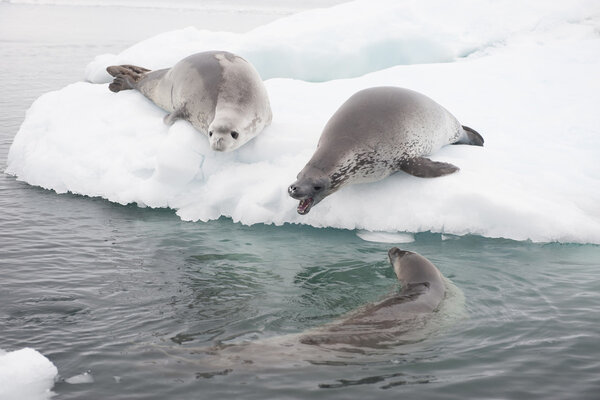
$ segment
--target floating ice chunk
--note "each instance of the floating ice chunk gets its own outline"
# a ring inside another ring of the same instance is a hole
[[[94,379],[91,373],[91,371],[85,371],[87,372],[73,376],[69,378],[65,379],[65,382],[71,384],[78,384],[93,383]]]
[[[375,232],[364,230],[357,231],[357,236],[362,239],[366,241],[384,243],[394,243],[398,244],[403,243],[409,243],[414,242],[414,235],[409,233],[395,232]]]
[[[454,235],[443,234],[442,233],[441,238],[443,241],[450,240],[455,240],[459,238],[458,236]]]
[[[436,0],[401,3],[411,12],[452,21],[446,28],[464,45],[463,34],[482,42],[495,35],[488,27],[504,39],[478,56],[447,63],[397,66],[355,78],[312,83],[291,79],[271,79],[266,81],[274,116],[272,125],[236,152],[223,154],[210,151],[206,138],[182,120],[169,127],[161,123],[165,113],[137,92],[111,93],[105,85],[80,82],[41,96],[33,103],[9,151],[7,172],[28,183],[53,190],[102,197],[113,202],[173,208],[183,220],[204,221],[227,217],[244,224],[277,224],[291,223],[377,232],[433,232],[455,235],[471,234],[520,240],[600,243],[600,122],[596,106],[600,103],[600,80],[594,79],[600,69],[600,3],[581,0],[554,3],[534,1],[517,10],[510,1],[473,3],[473,9]],[[442,178],[420,179],[401,172],[376,183],[347,186],[323,200],[304,217],[296,213],[297,202],[287,195],[286,189],[313,154],[326,121],[347,98],[359,90],[374,86],[401,86],[424,93],[451,111],[460,122],[479,131],[486,140],[485,147],[447,146],[431,156],[433,160],[453,163],[461,171]],[[312,19],[334,40],[341,36],[340,54],[355,50],[343,42],[358,30],[377,43],[379,29],[394,29],[370,18],[377,14],[371,2],[357,1],[345,8],[341,6],[295,17],[288,27],[283,21],[263,28],[275,38],[288,36],[289,42],[273,41],[265,62],[297,60],[301,73],[306,66],[294,51],[317,51],[322,42],[309,34],[296,43],[290,38]],[[149,62],[146,66],[170,65],[182,56],[172,49],[192,50],[197,31],[193,30],[143,41],[126,52],[133,57],[113,61],[134,62],[138,55]],[[351,20],[352,29],[335,31],[334,25]],[[393,53],[386,50],[371,59],[393,57]],[[312,60],[317,71],[329,68]],[[330,68],[327,72],[346,73],[345,69]],[[442,41],[433,31],[422,33]],[[201,34],[219,39],[219,33]],[[243,39],[252,42],[253,32]]]
[[[31,348],[24,348],[19,350],[8,352],[0,349],[0,399],[5,400],[43,400],[51,398],[54,394],[51,390],[54,385],[55,378],[58,373],[57,369],[53,363],[40,353]]]

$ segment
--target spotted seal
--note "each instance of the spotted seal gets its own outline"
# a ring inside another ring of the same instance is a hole
[[[253,66],[241,57],[225,51],[208,51],[191,55],[176,63],[172,68],[153,70],[131,65],[108,66],[107,71],[115,78],[108,88],[114,92],[132,89],[137,90],[157,105],[170,113],[163,119],[169,126],[179,119],[187,120],[199,131],[208,136],[211,148],[216,151],[233,151],[259,134],[272,121],[272,113],[266,89],[258,73]]]
[[[313,206],[345,185],[380,180],[397,171],[401,170],[418,177],[438,177],[456,172],[460,168],[448,163],[436,162],[424,157],[449,144],[466,144],[482,146],[484,141],[481,135],[471,128],[461,125],[451,113],[427,96],[408,89],[396,87],[375,87],[356,92],[332,116],[323,130],[315,153],[298,175],[296,182],[289,186],[288,192],[291,197],[300,201],[297,210],[299,214],[307,214]]]

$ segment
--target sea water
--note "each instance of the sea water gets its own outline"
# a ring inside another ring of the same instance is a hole
[[[600,286],[599,282],[600,248],[594,245],[544,244],[468,236],[444,236],[433,233],[422,233],[372,242],[361,239],[355,231],[292,226],[238,225],[225,218],[206,223],[182,222],[172,210],[120,206],[100,199],[56,193],[31,186],[0,173],[0,348],[8,351],[31,346],[53,361],[60,375],[53,389],[58,399],[95,398],[161,399],[218,398],[398,398],[488,398],[595,399],[600,394]],[[86,63],[97,54],[115,51],[162,30],[157,22],[165,20],[165,31],[200,19],[209,29],[245,30],[275,18],[280,14],[254,11],[243,15],[225,10],[213,10],[221,19],[210,18],[205,11],[141,9],[122,6],[119,13],[95,6],[25,5],[0,2],[0,89],[0,158],[4,166],[9,147],[29,105],[39,95],[80,79]],[[202,350],[221,342],[274,340],[325,324],[368,302],[375,301],[399,288],[386,258],[387,249],[395,244],[427,256],[464,295],[463,313],[422,339],[375,356],[350,354],[345,362],[305,364],[273,359],[271,365],[216,367],[206,364]],[[141,13],[146,18],[136,19],[136,30],[126,24]]]

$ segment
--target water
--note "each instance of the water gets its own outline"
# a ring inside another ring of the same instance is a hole
[[[59,381],[54,388],[58,399],[103,398],[144,399],[237,398],[399,398],[485,398],[596,399],[600,393],[600,280],[600,247],[563,244],[538,244],[468,236],[446,240],[434,233],[415,234],[415,242],[400,245],[428,257],[465,294],[464,317],[451,321],[421,340],[376,356],[350,354],[344,362],[311,364],[284,357],[270,359],[267,365],[238,364],[231,368],[207,363],[205,348],[223,340],[273,340],[327,323],[347,312],[396,290],[394,275],[385,258],[390,244],[366,242],[350,231],[292,226],[242,226],[225,219],[208,223],[185,223],[170,210],[115,205],[103,200],[71,195],[59,195],[0,174],[0,348],[12,350],[28,346],[38,349],[56,365],[63,380],[90,371],[93,382],[74,384]],[[29,105],[39,95],[79,79],[86,64],[94,55],[118,50],[161,30],[156,22],[164,17],[166,29],[190,25],[198,17],[209,30],[221,25],[242,31],[277,17],[273,14],[254,12],[248,18],[218,10],[217,16],[195,11],[122,9],[117,15],[91,7],[36,6],[0,3],[0,89],[0,158],[4,166],[8,149]],[[137,29],[127,29],[133,19]]]

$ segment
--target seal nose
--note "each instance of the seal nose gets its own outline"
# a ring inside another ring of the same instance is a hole
[[[290,185],[288,188],[288,192],[291,196],[292,195],[297,191],[297,186],[293,185]]]
[[[388,252],[389,259],[392,260],[397,257],[401,257],[411,252],[403,250],[402,250],[396,247],[392,247]]]
[[[211,148],[216,151],[222,151],[223,149],[223,138],[219,137],[218,136],[211,144]]]

